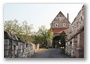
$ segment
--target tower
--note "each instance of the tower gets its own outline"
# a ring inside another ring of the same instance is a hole
[[[69,14],[67,12],[67,19],[61,11],[60,11],[51,23],[51,29],[54,34],[54,36],[56,36],[60,34],[60,33],[64,31],[65,32],[66,32],[68,28],[70,23],[69,20]]]

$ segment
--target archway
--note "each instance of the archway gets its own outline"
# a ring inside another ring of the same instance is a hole
[[[60,38],[60,36],[55,36],[53,39],[53,44],[52,42],[53,46],[52,44],[53,48],[57,48],[60,47],[60,42],[59,44]]]
[[[54,48],[63,47],[65,48],[66,38],[66,34],[63,30],[62,34],[61,32],[60,35],[53,37],[53,46]]]

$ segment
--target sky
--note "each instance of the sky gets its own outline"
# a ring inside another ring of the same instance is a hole
[[[38,28],[42,25],[44,25],[48,30],[50,28],[50,24],[56,16],[60,11],[67,17],[67,13],[69,13],[69,19],[70,23],[72,23],[74,19],[77,15],[83,5],[84,4],[4,4],[4,21],[12,20],[16,20],[14,19],[19,20],[17,21],[21,24],[23,21],[27,21],[29,25],[31,25],[33,27],[32,31],[38,31]]]

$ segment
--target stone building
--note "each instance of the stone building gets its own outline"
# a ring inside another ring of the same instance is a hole
[[[54,36],[56,36],[62,32],[65,31],[66,32],[68,28],[70,23],[69,20],[69,14],[67,12],[67,19],[61,11],[60,11],[51,23],[51,28],[50,28],[54,34]]]
[[[61,11],[60,11],[51,23],[50,26],[51,26],[50,29],[52,30],[53,34],[54,34],[53,39],[57,39],[57,38],[60,34],[61,33],[64,31],[65,32],[67,32],[67,30],[70,24],[69,19],[69,14],[67,12],[67,19]],[[52,43],[55,48],[55,42]],[[57,47],[57,46],[56,45],[56,47]]]
[[[65,48],[66,54],[73,56],[71,57],[78,57],[76,58],[82,57],[80,58],[84,57],[84,6],[82,6],[81,10],[79,12],[72,23],[69,27],[67,32],[67,36],[66,49]]]

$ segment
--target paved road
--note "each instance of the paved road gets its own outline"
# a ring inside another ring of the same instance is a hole
[[[62,54],[60,54],[60,49],[56,49],[52,48],[54,49],[41,49],[36,52],[32,57],[33,58],[71,58],[69,56]]]

